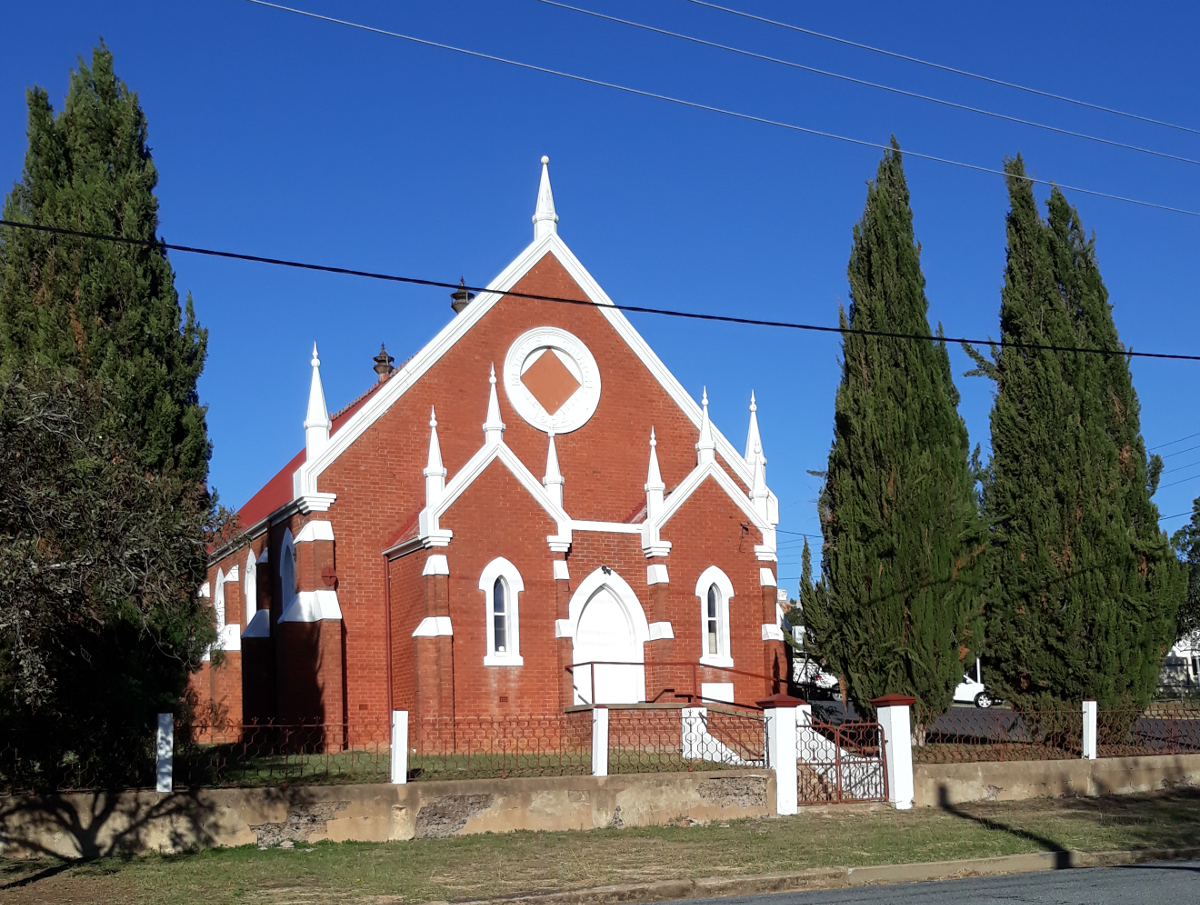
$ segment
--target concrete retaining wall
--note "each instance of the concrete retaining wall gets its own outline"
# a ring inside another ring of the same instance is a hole
[[[957,764],[914,764],[915,806],[934,806],[984,800],[1005,801],[1044,797],[1089,796],[1140,793],[1200,785],[1200,754],[1084,760],[989,762]]]
[[[285,789],[223,789],[173,793],[131,792],[108,794],[80,793],[0,799],[0,855],[10,857],[60,856],[69,858],[176,851],[213,846],[304,844],[319,841],[387,841],[519,830],[559,830],[666,824],[686,820],[709,821],[772,815],[776,798],[774,771],[722,771],[718,772],[427,782],[399,785],[298,786]]]

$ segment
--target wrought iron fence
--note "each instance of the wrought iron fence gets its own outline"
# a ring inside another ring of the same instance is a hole
[[[1146,709],[1118,708],[1099,710],[1097,717],[1097,753],[1099,757],[1112,757],[1200,753],[1200,704],[1172,702],[1168,703],[1153,703]]]
[[[937,716],[917,714],[913,734],[913,763],[959,763],[989,761],[1051,760],[1081,757],[1083,720],[1081,708],[1054,708],[1018,711],[1006,708],[953,708]]]
[[[252,787],[291,784],[333,784],[389,782],[391,729],[388,719],[358,721],[352,724],[309,723],[239,723],[225,722],[177,724],[175,732],[174,779],[175,787]]]
[[[591,711],[580,710],[551,715],[442,718],[426,718],[410,722],[408,772],[409,780],[440,780],[570,775],[585,775],[591,773]]]
[[[155,758],[153,727],[88,727],[84,726],[72,730],[21,728],[3,730],[0,734],[0,796],[31,792],[64,792],[103,789],[136,789],[153,788],[155,784]]]
[[[679,705],[609,705],[609,722],[608,773],[617,774],[711,770],[737,766],[760,767],[765,766],[765,725],[761,712],[722,707],[691,707]]]
[[[881,728],[876,721],[846,721],[836,725],[820,720],[806,720],[797,725],[796,745],[798,801],[805,804],[862,801],[886,801],[888,792],[884,742]]]

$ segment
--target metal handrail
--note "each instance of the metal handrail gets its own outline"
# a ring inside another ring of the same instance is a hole
[[[635,661],[585,661],[566,666],[565,670],[574,677],[576,667],[586,666],[589,670],[589,680],[593,698],[595,694],[595,666],[645,666],[674,668],[679,667],[690,668],[692,675],[691,692],[679,692],[673,689],[663,688],[654,698],[655,702],[667,691],[671,691],[678,697],[685,698],[690,702],[704,702],[709,701],[761,712],[762,708],[755,704],[724,701],[703,696],[698,690],[701,685],[699,678],[699,670],[715,671],[725,674],[746,676],[780,684],[786,688],[787,680],[782,676],[776,677],[730,667],[713,666],[693,661],[655,661],[650,663]]]

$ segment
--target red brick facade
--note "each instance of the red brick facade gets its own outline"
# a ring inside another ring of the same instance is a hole
[[[555,713],[576,702],[570,667],[583,600],[571,600],[587,576],[615,574],[637,599],[623,601],[631,625],[651,627],[643,642],[645,700],[700,692],[693,682],[732,682],[736,702],[750,702],[781,689],[786,668],[775,609],[774,500],[763,485],[755,500],[756,459],[738,454],[714,428],[707,475],[698,443],[706,418],[614,309],[553,231],[540,239],[417,356],[332,421],[328,444],[298,456],[241,511],[257,564],[256,609],[270,612],[258,636],[227,644],[223,663],[196,676],[195,693],[228,709],[230,717],[335,723],[387,720],[390,709],[411,711],[412,718]],[[519,413],[502,376],[494,387],[505,447],[519,462],[498,454],[463,487],[467,464],[484,451],[493,364],[498,376],[517,338],[540,326],[566,331],[587,349],[599,374],[599,398],[586,422],[553,437],[563,482],[561,509],[542,486],[550,437]],[[512,632],[519,635],[520,665],[487,665],[489,612],[480,576],[501,556],[520,574]],[[697,596],[697,579],[715,565],[732,587],[726,630],[733,671],[701,667],[704,598]],[[234,566],[242,567],[238,583],[225,583],[226,623],[246,629],[248,618],[242,600],[248,550],[223,550],[210,566],[210,587]],[[670,516],[657,529],[664,546],[648,546],[646,489],[652,427]],[[430,411],[435,408],[445,493],[457,494],[435,521],[442,535],[429,532]],[[282,586],[289,540],[294,551],[295,589]],[[505,293],[578,299],[599,304],[570,305]],[[664,565],[668,581],[649,584],[648,565]]]

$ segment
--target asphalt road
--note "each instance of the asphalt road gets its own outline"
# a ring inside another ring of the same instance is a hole
[[[1157,905],[1200,902],[1200,860],[1104,868],[1076,869],[994,877],[939,881],[846,889],[688,901],[716,905],[827,905],[909,903],[925,905],[1014,905],[1115,905],[1129,903],[1151,903]]]

